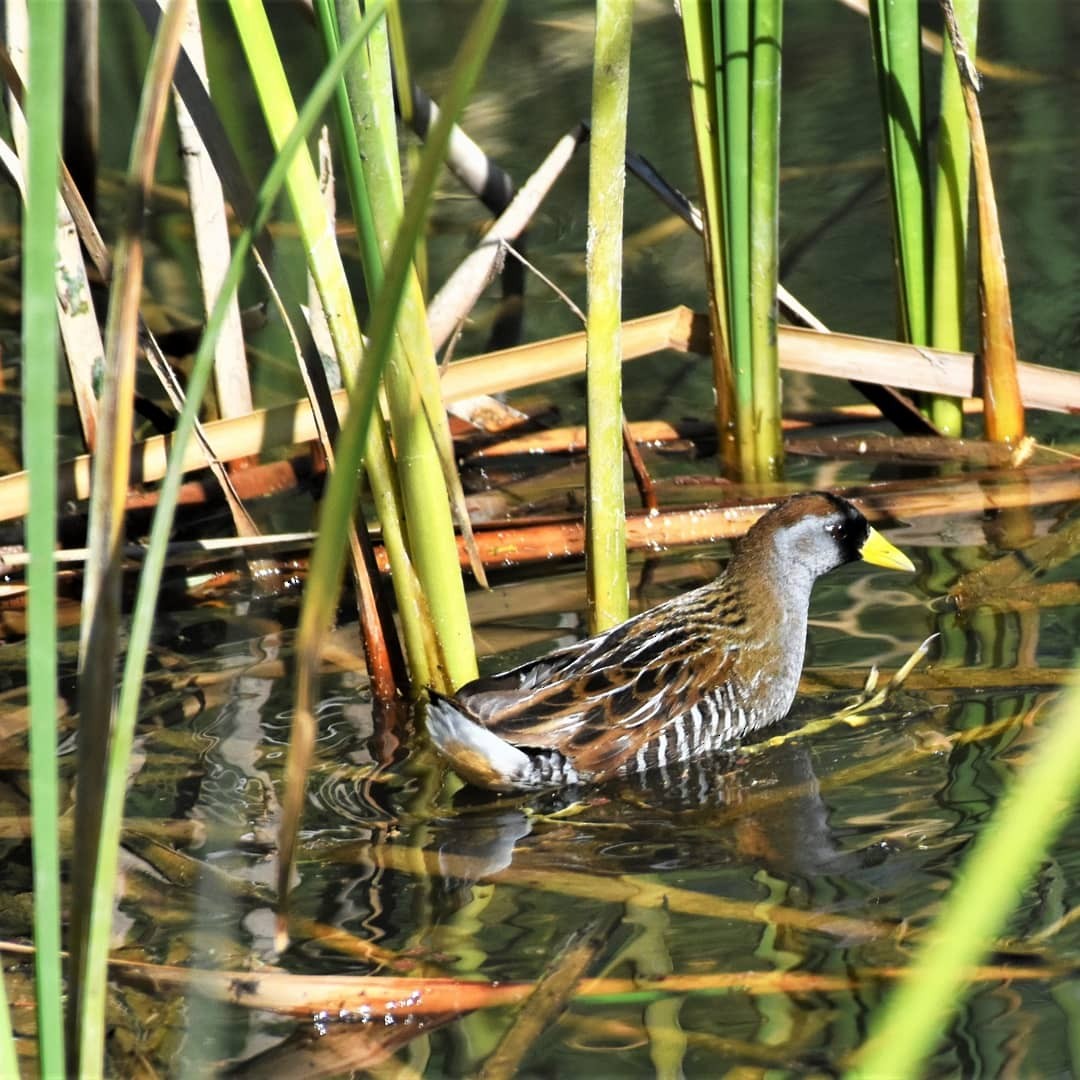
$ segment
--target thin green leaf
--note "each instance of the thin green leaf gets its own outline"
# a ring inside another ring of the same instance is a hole
[[[872,1026],[869,1039],[850,1074],[854,1077],[917,1076],[961,1000],[970,972],[990,950],[1034,872],[1066,821],[1080,786],[1080,685],[1078,681],[1060,701],[1052,722],[1027,767],[1014,780],[1006,798],[977,841],[939,915],[920,948],[911,967]]]
[[[33,821],[34,929],[39,1062],[42,1076],[64,1076],[65,1058],[61,962],[61,918],[56,688],[57,664],[55,563],[57,486],[57,335],[55,282],[58,170],[63,92],[62,51],[64,6],[43,0],[30,6],[29,91],[27,97],[28,148],[23,290],[24,460],[30,474],[31,496],[26,540],[31,555],[29,609],[30,776]],[[18,1069],[6,998],[0,987],[0,1074],[15,1077]]]

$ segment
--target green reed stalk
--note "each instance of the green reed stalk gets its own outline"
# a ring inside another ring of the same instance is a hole
[[[100,1076],[104,1052],[105,993],[120,836],[127,785],[127,773],[158,593],[183,472],[182,460],[212,371],[215,348],[232,297],[240,281],[254,238],[266,226],[292,161],[327,105],[345,62],[358,49],[385,6],[385,0],[372,0],[368,15],[320,77],[258,192],[254,220],[239,235],[216,303],[210,313],[190,373],[185,404],[177,420],[168,469],[163,479],[135,603],[111,742],[85,968],[88,988],[99,987],[102,993],[88,996],[79,1027],[81,1076]]]
[[[1078,680],[1060,701],[1035,753],[1010,786],[1009,791],[978,839],[940,913],[918,951],[906,977],[889,996],[850,1075],[855,1077],[918,1076],[963,995],[968,972],[990,949],[1065,822],[1080,787],[1080,684]]]
[[[388,42],[393,63],[393,74],[401,126],[405,132],[412,132],[415,110],[406,38],[399,0],[395,0],[389,7],[387,13]],[[424,296],[429,295],[429,265],[426,237],[422,235],[413,254],[413,260]],[[419,159],[419,146],[413,138],[403,140],[403,152],[405,156],[406,175],[414,175]]]
[[[621,328],[622,250],[626,136],[633,12],[631,0],[597,0],[589,164],[587,274],[588,309],[586,334],[588,446],[587,473],[587,528],[586,543],[590,630],[597,633],[625,620],[629,614],[627,581],[621,385]]]
[[[714,8],[714,47],[720,48],[714,60],[723,80],[722,102],[725,131],[724,141],[726,233],[725,256],[727,262],[730,362],[732,367],[736,407],[735,432],[742,479],[757,479],[754,464],[754,395],[750,305],[750,212],[751,150],[750,145],[752,0],[731,0]]]
[[[44,0],[30,4],[29,78],[26,98],[28,141],[23,277],[23,450],[31,494],[27,525],[29,608],[30,781],[33,828],[32,842],[35,962],[39,1065],[41,1076],[65,1075],[63,996],[61,965],[61,913],[56,701],[57,663],[55,563],[57,488],[57,410],[58,368],[55,271],[59,154],[63,89],[63,50],[65,5]],[[19,1073],[3,981],[0,971],[0,1075],[16,1077]]]
[[[432,673],[440,689],[450,690],[477,676],[477,666],[447,489],[459,507],[464,507],[427,319],[423,296],[414,265],[410,265],[405,277],[400,319],[384,374],[410,551],[437,634],[441,663]],[[346,71],[346,83],[371,207],[377,243],[383,262],[388,259],[403,216],[404,199],[393,105],[393,87],[385,22],[374,31],[365,50]],[[343,30],[356,15],[353,0],[340,0],[337,13]],[[365,269],[373,297],[381,284],[381,263]],[[463,511],[460,519],[464,532],[469,527]]]
[[[917,0],[872,0],[870,7],[872,36],[884,125],[897,267],[900,283],[901,332],[907,340],[917,344],[928,344],[929,308],[927,266],[928,208],[927,162],[924,131],[920,31]]]
[[[727,289],[725,277],[723,127],[722,114],[722,79],[715,76],[714,69],[713,7],[702,0],[683,0],[681,10],[694,135],[704,213],[704,231],[710,324],[713,341],[713,370],[716,389],[716,414],[719,443],[718,454],[728,472],[737,472],[737,448],[733,432],[735,407],[729,359]]]
[[[710,267],[710,309],[720,455],[726,469],[745,481],[762,482],[777,478],[782,470],[781,403],[776,324],[780,71],[782,0],[728,0],[723,4],[707,4],[702,0],[685,0],[682,11],[698,164],[703,190],[706,254]]]
[[[375,235],[373,210],[366,189],[360,151],[354,126],[351,121],[351,113],[345,85],[341,81],[335,91],[334,102],[340,153],[351,203],[363,267],[381,265]],[[328,60],[333,58],[339,50],[340,38],[333,0],[316,0],[315,9]]]
[[[365,469],[370,479],[376,514],[382,526],[384,543],[393,571],[392,579],[411,676],[414,684],[426,684],[440,665],[431,635],[427,630],[429,612],[409,556],[404,517],[385,425],[378,416],[366,452]],[[347,188],[353,212],[368,296],[374,296],[381,282],[382,264],[374,221],[374,212],[368,192],[358,139],[345,83],[343,79],[336,89],[334,102]],[[316,13],[329,61],[338,53],[341,35],[333,0],[317,0]],[[358,357],[342,363],[345,386],[353,385]],[[351,18],[344,28],[347,35],[359,23],[360,14],[354,2],[351,6]]]
[[[429,134],[396,237],[385,266],[384,283],[373,301],[369,345],[356,385],[351,388],[349,411],[337,444],[337,464],[320,507],[319,528],[312,555],[297,639],[298,664],[296,702],[296,718],[308,726],[316,696],[319,651],[332,615],[345,558],[340,541],[350,517],[371,414],[375,411],[380,377],[391,353],[404,293],[412,270],[412,251],[424,225],[453,126],[465,104],[490,49],[507,0],[483,0],[457,55],[438,121]],[[284,904],[295,852],[298,807],[285,806],[279,846],[279,893]],[[296,777],[304,777],[311,750],[309,735],[295,736],[295,723],[286,772],[286,791],[297,790]],[[279,918],[278,939],[282,939],[284,929]]]
[[[971,185],[971,140],[953,50],[947,48],[942,58],[941,118],[937,132],[937,157],[934,170],[934,214],[931,323],[930,342],[936,349],[948,349],[958,352],[963,348],[963,303],[968,234],[968,208]],[[963,431],[963,415],[958,398],[936,393],[930,400],[930,418],[945,435],[960,435]],[[978,26],[978,0],[953,0],[960,29],[973,57]]]
[[[356,383],[362,354],[359,325],[337,243],[322,200],[310,154],[302,154],[294,161],[285,184],[308,255],[309,265],[323,304],[346,386]],[[429,678],[432,659],[417,651],[426,636],[420,622],[425,616],[424,601],[402,555],[410,549],[403,525],[404,518],[385,425],[380,413],[372,418],[371,443],[367,449],[365,461],[388,551],[397,570],[392,580],[401,616],[406,647],[414,680]],[[229,0],[272,140],[279,150],[295,125],[296,111],[263,5],[256,0]],[[363,224],[366,197],[358,188],[353,194],[358,207],[358,222]],[[378,211],[370,203],[368,216]]]
[[[755,470],[760,481],[780,478],[783,459],[781,391],[777,333],[777,293],[779,266],[778,216],[779,210],[779,157],[782,0],[755,0],[753,11],[751,158],[751,183],[749,228],[750,246],[750,303],[753,398],[753,430]]]
[[[963,95],[952,47],[948,45],[943,57],[940,116],[935,173],[935,200],[933,242],[931,344],[938,348],[960,351],[963,345],[965,277],[971,162],[970,134]],[[960,398],[934,394],[930,399],[930,418],[943,433],[954,436],[962,435],[963,416]],[[978,21],[979,0],[954,0],[954,10],[970,55],[974,61]]]
[[[930,342],[936,349],[948,349],[958,352],[963,348],[963,303],[968,237],[968,197],[971,187],[971,138],[953,51],[949,45],[942,58],[941,116],[937,133],[937,158],[935,163],[932,292]],[[945,435],[963,434],[963,414],[959,398],[936,393],[930,400],[930,418]],[[957,21],[973,60],[978,27],[978,0],[954,0]]]

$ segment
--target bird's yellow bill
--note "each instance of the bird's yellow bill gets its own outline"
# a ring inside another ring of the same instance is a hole
[[[914,565],[906,555],[871,527],[868,535],[860,550],[860,557],[866,562],[891,569],[912,572],[916,569]]]

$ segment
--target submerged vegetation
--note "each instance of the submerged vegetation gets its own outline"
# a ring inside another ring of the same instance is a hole
[[[841,295],[880,286],[862,267],[895,262],[896,342],[848,296],[823,321],[786,288],[830,226],[815,206],[792,229],[783,190],[784,108],[840,80],[829,50],[798,52],[820,25],[778,0],[682,0],[680,15],[618,0],[560,4],[549,19],[489,0],[458,14],[389,0],[106,6],[98,28],[62,4],[5,4],[3,165],[11,181],[5,316],[3,387],[16,403],[0,432],[5,796],[0,1071],[87,1076],[227,1068],[299,1072],[395,1068],[403,1074],[511,1076],[524,1061],[579,1072],[587,1054],[637,1053],[659,1076],[744,1067],[916,1072],[929,1054],[948,1070],[965,1052],[947,1032],[949,1009],[1007,994],[1023,1035],[1003,1050],[976,1005],[968,1021],[986,1070],[1062,1071],[1030,1032],[1055,1028],[1036,998],[1051,996],[1074,1037],[1075,901],[1075,695],[1060,695],[1080,633],[1075,429],[1080,373],[1018,361],[994,173],[1000,147],[982,111],[975,68],[1010,86],[1040,86],[1043,110],[1061,112],[1066,90],[1042,74],[975,55],[979,18],[1013,19],[990,0],[943,1],[941,19],[912,0],[827,9],[860,29],[865,80],[842,93],[880,103],[885,153],[849,171],[873,173],[831,225],[886,191],[888,208],[832,285]],[[476,676],[478,643],[507,667],[702,581],[717,554],[782,493],[813,484],[842,490],[876,519],[910,523],[922,570],[918,589],[824,594],[791,731],[647,782],[557,798],[477,800],[433,756],[411,707],[428,687],[447,693]],[[592,88],[551,106],[563,135],[519,190],[464,132],[475,119],[504,148],[531,124],[490,70],[527,35],[540,56],[567,49]],[[680,160],[644,161],[635,142],[635,83],[676,85],[648,121],[686,133]],[[101,116],[133,90],[142,89],[121,154]],[[978,229],[975,299],[966,268],[969,160]],[[931,648],[934,667],[909,665],[878,694],[871,663],[894,669]],[[583,556],[587,581],[526,569]],[[581,242],[525,244],[581,220]],[[456,270],[463,221],[485,232]],[[657,49],[630,32],[636,18],[667,44]],[[628,298],[625,282],[642,259],[647,283]],[[545,325],[523,345],[522,311]],[[182,146],[183,176],[160,147]]]

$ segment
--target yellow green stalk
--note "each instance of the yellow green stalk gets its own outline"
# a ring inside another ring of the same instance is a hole
[[[753,359],[751,341],[750,288],[751,52],[752,0],[729,0],[721,5],[714,5],[714,43],[717,78],[723,81],[722,93],[719,97],[723,109],[725,183],[724,190],[728,301],[730,346],[736,407],[736,436],[741,479],[755,481],[758,471],[755,464]]]
[[[782,0],[755,0],[754,9],[752,66],[753,84],[751,138],[750,247],[750,302],[753,399],[753,458],[757,480],[775,480],[781,476],[783,459],[781,392],[777,334],[778,230],[780,89]]]
[[[586,547],[590,630],[595,633],[625,620],[628,616],[621,387],[621,326],[622,248],[626,137],[633,6],[631,0],[598,0],[596,18],[589,167],[587,273],[588,303],[587,328],[587,392],[588,434]]]
[[[952,45],[947,45],[943,56],[940,117],[937,145],[933,245],[931,343],[936,348],[959,352],[963,346],[965,279],[971,163],[971,150],[967,117]],[[931,421],[946,435],[962,435],[963,416],[960,399],[943,395],[933,395],[928,397]],[[960,31],[973,58],[976,45],[979,0],[953,0]]]
[[[718,106],[722,81],[715,78],[712,6],[703,0],[683,0],[681,10],[694,135],[704,216],[703,229],[708,280],[708,298],[716,404],[719,456],[727,472],[736,473],[738,465],[737,447],[734,435],[735,407],[728,336],[727,286],[725,277],[723,123]]]
[[[412,264],[405,275],[400,318],[384,374],[397,469],[412,560],[435,625],[441,664],[433,674],[440,688],[448,691],[477,676],[476,661],[447,488],[457,492],[459,505],[464,503],[453,462],[452,447],[420,284]],[[387,261],[403,216],[404,203],[395,122],[386,23],[377,27],[357,61],[346,73],[346,83],[378,248],[383,263]],[[382,280],[381,265],[365,270],[374,296]],[[346,1],[337,5],[341,29],[346,31],[353,6]]]
[[[317,175],[309,153],[297,155],[287,173],[286,188],[308,255],[309,265],[321,298],[347,387],[354,385],[362,355],[360,329],[336,239],[319,191]],[[249,62],[272,141],[279,150],[296,124],[296,111],[263,5],[255,0],[230,0],[240,39]],[[388,438],[380,413],[372,417],[371,441],[365,461],[389,551],[408,552],[408,543],[402,531],[402,516],[388,447]],[[392,576],[413,676],[418,683],[431,676],[432,659],[414,651],[426,636],[421,624],[423,605],[414,576],[405,568]]]

